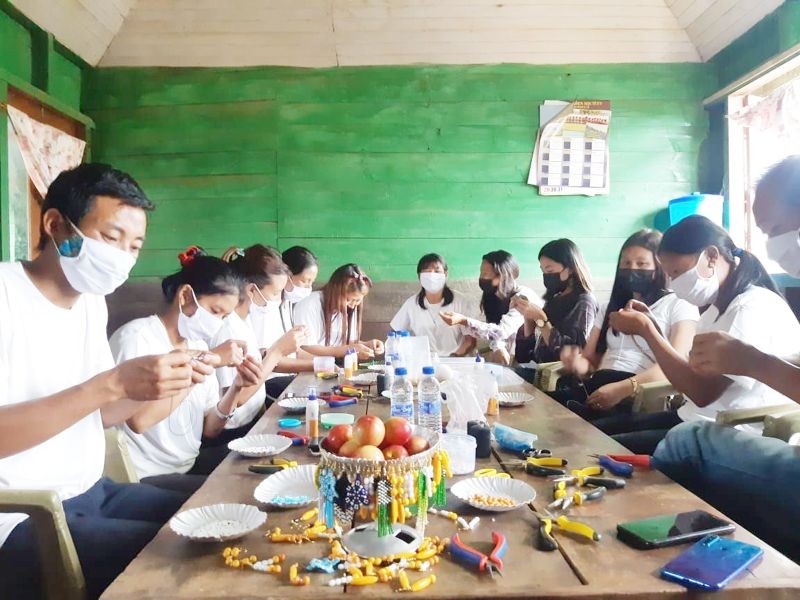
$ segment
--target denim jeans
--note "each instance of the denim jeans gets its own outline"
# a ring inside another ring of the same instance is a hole
[[[791,446],[778,439],[763,437],[707,422],[687,422],[672,428],[656,449],[653,458],[653,466],[707,501],[766,541],[797,561],[800,555],[800,447]]]
[[[66,519],[81,565],[87,587],[88,598],[97,598],[102,592],[155,535],[161,527],[178,509],[189,495],[144,484],[119,484],[103,477],[87,492],[63,502]],[[30,520],[26,520],[15,528],[0,549],[0,597],[17,600],[39,598],[42,593],[42,577],[38,556],[38,548]]]

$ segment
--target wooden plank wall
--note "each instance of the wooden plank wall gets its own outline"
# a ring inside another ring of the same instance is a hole
[[[97,122],[93,155],[132,172],[158,204],[135,276],[162,276],[177,267],[176,252],[195,242],[216,253],[229,246],[263,242],[285,248],[295,243],[306,244],[322,257],[322,278],[342,262],[359,261],[378,280],[412,280],[419,255],[436,250],[450,260],[452,276],[474,278],[481,254],[502,247],[519,255],[527,277],[536,275],[535,256],[543,242],[565,235],[579,242],[598,277],[610,277],[621,241],[632,231],[652,223],[653,216],[668,200],[697,188],[698,152],[709,128],[700,100],[717,86],[711,67],[697,64],[642,64],[634,65],[419,67],[384,67],[313,70],[270,68],[248,69],[98,69],[88,76],[83,109]],[[538,120],[538,106],[543,99],[610,98],[614,108],[611,143],[612,194],[606,197],[540,197],[525,183]]]

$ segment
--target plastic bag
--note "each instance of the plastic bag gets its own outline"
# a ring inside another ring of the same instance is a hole
[[[474,384],[471,377],[455,377],[441,382],[441,390],[447,399],[445,405],[449,412],[449,418],[447,426],[448,433],[458,432],[466,434],[468,421],[485,421],[484,412],[481,407],[475,392]]]
[[[533,447],[534,443],[538,440],[538,436],[534,434],[496,423],[492,427],[492,433],[499,446],[504,449],[513,452],[520,453]]]

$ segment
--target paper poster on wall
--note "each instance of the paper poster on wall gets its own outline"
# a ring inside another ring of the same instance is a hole
[[[535,144],[528,181],[528,185],[539,186],[539,195],[597,195],[609,193],[610,181],[608,133],[611,117],[611,103],[606,100],[583,100],[574,102],[546,101],[540,108],[540,127]]]

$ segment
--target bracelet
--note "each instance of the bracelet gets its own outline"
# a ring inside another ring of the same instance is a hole
[[[228,414],[222,413],[218,407],[218,402],[214,406],[214,412],[217,417],[223,420],[230,421],[233,417],[236,411],[236,407]]]
[[[632,387],[632,392],[631,396],[636,396],[639,390],[639,383],[636,377],[632,377],[628,379],[631,383]]]

